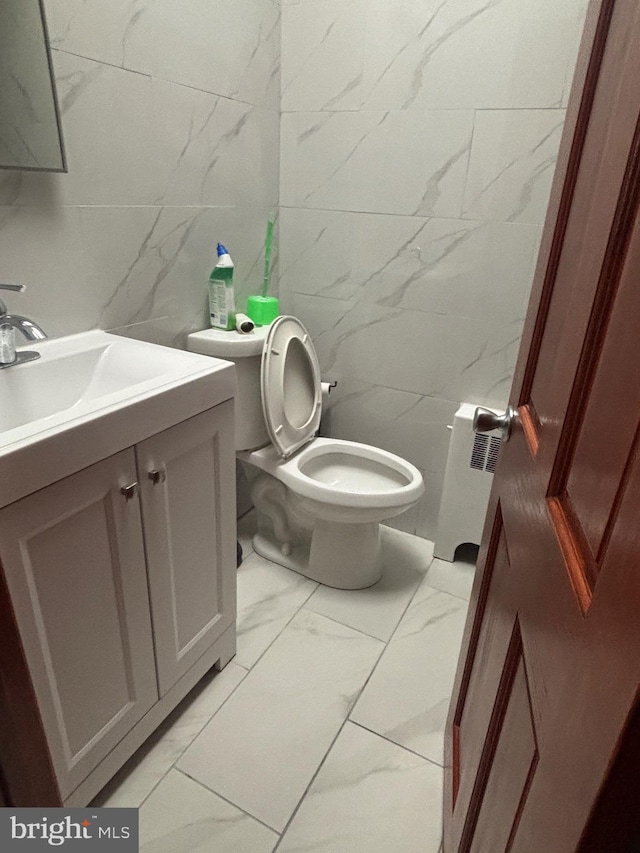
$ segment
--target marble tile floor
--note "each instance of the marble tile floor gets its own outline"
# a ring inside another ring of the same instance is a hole
[[[433,543],[390,528],[383,528],[383,548],[387,569],[381,582],[367,591],[341,591],[325,588],[259,557],[251,548],[253,517],[250,513],[238,522],[245,559],[238,573],[238,653],[222,673],[205,678],[99,796],[95,805],[139,807],[142,853],[253,853],[318,851],[322,853],[439,853],[441,842],[442,758],[444,726],[474,573],[473,550],[466,550],[454,565],[433,558]]]

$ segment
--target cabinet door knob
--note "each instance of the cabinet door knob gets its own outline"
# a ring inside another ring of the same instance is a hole
[[[148,478],[152,481],[154,485],[160,483],[164,483],[166,480],[166,471],[163,467],[159,469],[155,469],[148,472]]]
[[[136,482],[131,483],[131,484],[121,487],[120,492],[123,495],[127,501],[132,499],[136,496],[138,483]]]

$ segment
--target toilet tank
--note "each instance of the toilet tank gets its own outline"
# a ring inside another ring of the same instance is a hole
[[[236,368],[237,390],[235,401],[235,442],[236,450],[252,450],[269,444],[270,440],[264,419],[261,396],[260,373],[263,345],[270,326],[256,327],[250,334],[241,334],[234,330],[230,331],[215,329],[209,329],[189,334],[187,338],[187,348],[191,351],[233,362]]]

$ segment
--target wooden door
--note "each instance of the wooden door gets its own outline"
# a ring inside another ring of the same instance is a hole
[[[135,454],[130,448],[0,510],[0,560],[11,599],[62,799],[72,792],[158,699],[139,502],[135,494],[127,500],[120,488],[136,481]]]
[[[615,853],[628,850],[640,826],[640,385],[640,4],[635,0],[602,0],[591,4],[511,400],[517,411],[514,430],[499,459],[447,729],[444,853]]]
[[[136,447],[140,480],[150,591],[160,694],[164,695],[175,683],[235,620],[236,607],[235,490],[235,454],[233,432],[233,402],[220,405],[144,441]]]

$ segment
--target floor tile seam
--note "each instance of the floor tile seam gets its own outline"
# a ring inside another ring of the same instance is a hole
[[[345,622],[333,616],[329,616],[325,613],[314,610],[308,604],[309,598],[302,609],[335,623],[336,624],[349,629],[363,635],[363,636],[385,644],[385,647],[388,642],[388,639],[384,639]]]
[[[365,684],[360,692],[349,713],[355,708],[362,694],[368,685],[385,653],[396,636],[398,629],[405,617],[424,581],[424,578],[418,585],[416,589],[406,605],[393,632],[387,641],[383,641],[385,644],[383,649],[375,664],[366,680]]]
[[[408,602],[402,611],[394,625],[388,637],[384,638],[365,631],[360,628],[356,628],[349,624],[337,618],[328,616],[324,613],[313,610],[310,606],[307,606],[311,596],[303,606],[308,610],[330,619],[340,624],[344,625],[360,632],[372,638],[388,644],[393,636],[405,614],[407,608],[413,599],[417,591],[425,581],[427,573],[431,563],[425,569],[424,573],[417,583]]]
[[[248,672],[252,672],[265,655],[282,634],[289,626],[293,620],[304,607],[306,603],[316,590],[318,586],[317,582],[315,587],[293,613],[277,634],[265,648],[249,669]]]
[[[470,601],[470,599],[452,592],[448,590],[444,590],[438,587],[436,587],[428,583],[425,577],[425,585],[434,590],[451,596],[468,604]]]
[[[358,690],[357,695],[347,713],[347,719],[369,681],[373,672],[377,666],[379,661],[387,647],[388,643],[344,624],[323,614],[317,614],[313,611],[306,610],[341,627],[347,628],[355,633],[359,634],[364,638],[373,640],[383,646],[380,650],[377,658],[362,687]],[[279,635],[273,640],[253,666],[249,672],[253,672],[260,661],[271,647],[286,629],[304,606],[300,607],[283,628]],[[212,715],[212,719],[217,714],[216,710],[216,714]]]
[[[375,736],[376,736],[398,748],[421,759],[430,764],[444,771],[444,765],[440,764],[436,761],[415,750],[397,742],[390,738],[354,719],[350,716],[347,721]]]
[[[408,601],[406,606],[400,615],[393,628],[386,642],[389,643],[396,632],[400,623],[406,614],[407,610],[421,586],[424,584],[427,573],[433,560],[433,557],[432,560],[426,567],[422,576],[419,580]]]
[[[315,770],[305,789],[298,800],[294,809],[281,832],[280,837],[272,853],[277,853],[281,843],[295,818],[305,799],[327,759],[335,744],[349,720],[347,716],[343,721]]]
[[[175,768],[176,771],[196,784],[205,791],[214,795],[266,828],[280,837],[280,832],[265,822],[217,791],[204,783],[200,780],[180,768]]]
[[[385,653],[393,641],[400,626],[420,589],[421,589],[424,582],[424,578],[417,587],[411,599],[408,601],[395,629],[388,641],[384,645],[383,649],[367,678],[355,701],[353,703],[346,719],[351,720],[351,715],[375,673]]]
[[[187,750],[200,735],[235,692],[245,679],[250,672],[243,667],[240,667],[245,673],[229,694],[215,711],[208,717],[204,723],[175,758],[162,776],[145,796],[138,806],[139,809],[151,795],[172,769],[180,770],[175,766]]]
[[[378,661],[384,652],[387,644],[375,638],[370,637],[362,632],[356,631],[369,639],[373,639],[380,643],[382,647],[378,656],[369,674],[362,687],[358,692],[356,697],[348,711],[335,736],[331,741],[326,750],[311,779],[296,804],[296,806],[284,828],[280,831],[269,825],[227,798],[218,793],[219,792],[200,781],[192,777],[182,769],[174,766],[177,771],[182,773],[197,782],[203,787],[215,794],[255,819],[273,831],[279,834],[280,838],[274,849],[273,853],[277,850],[281,838],[297,811],[306,794],[323,764],[328,754],[331,750],[335,742],[345,725],[349,720],[349,714],[359,699]],[[272,641],[252,668],[250,672],[255,668],[264,655],[300,611],[304,605],[301,605],[295,613],[291,617],[278,636]],[[323,617],[343,627],[350,627],[348,626],[344,626],[335,620],[332,620],[327,617]],[[208,725],[218,712],[212,716],[206,725]],[[315,588],[310,594],[305,601],[315,592]],[[357,629],[349,629],[354,631]],[[240,683],[245,680],[243,678]],[[179,761],[179,757],[176,761]]]
[[[349,716],[359,700],[369,681],[373,672],[386,649],[387,645],[384,641],[378,641],[383,644],[380,652],[368,675],[347,712],[345,717],[336,734],[329,745],[305,789],[297,803],[291,815],[282,831],[280,841],[282,839],[298,811],[315,779],[323,766],[334,745],[345,726],[349,721]],[[278,842],[272,853],[276,853],[281,841]]]
[[[323,613],[317,613],[307,608],[307,612],[310,612],[335,624],[349,629],[355,633],[359,634],[368,639],[370,639],[382,644],[384,647],[382,650],[381,655],[390,641],[381,639],[358,628],[355,628]]]

